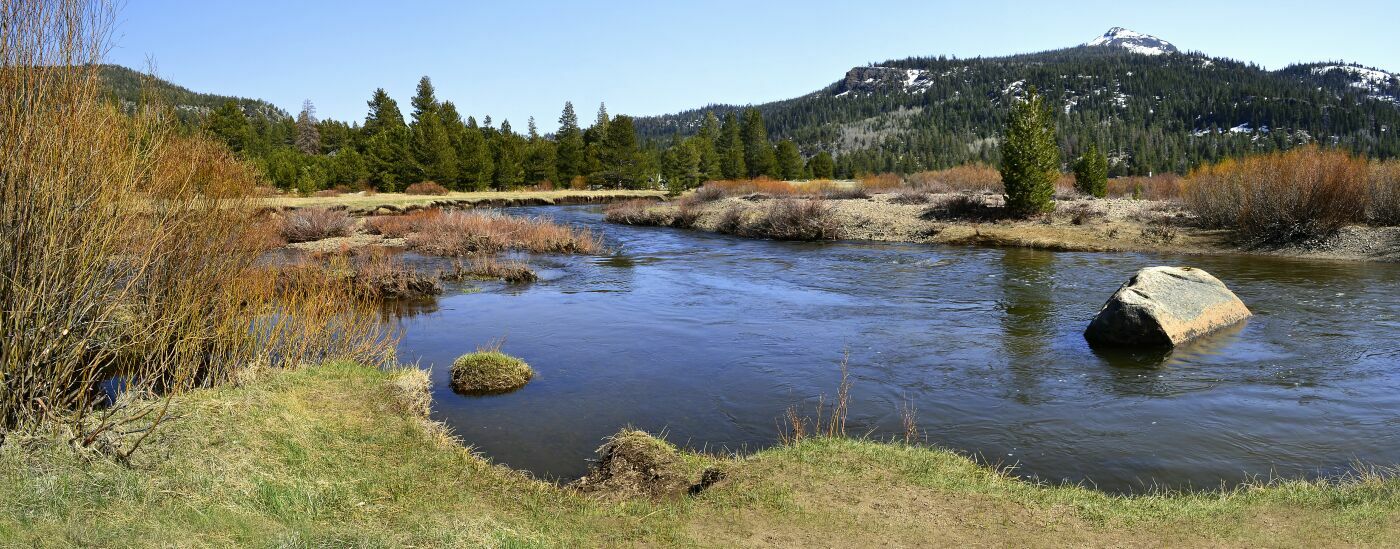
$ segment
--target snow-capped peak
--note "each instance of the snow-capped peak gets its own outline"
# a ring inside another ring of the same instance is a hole
[[[1084,44],[1084,46],[1095,46],[1118,47],[1136,53],[1148,55],[1158,55],[1168,53],[1175,53],[1179,51],[1174,45],[1157,37],[1140,33],[1120,27],[1113,27],[1102,35]]]

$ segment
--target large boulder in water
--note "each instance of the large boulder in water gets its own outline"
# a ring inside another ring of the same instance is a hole
[[[1205,271],[1196,268],[1159,266],[1141,269],[1109,299],[1085,331],[1085,337],[1091,344],[1149,346],[1173,346],[1240,321],[1252,315],[1242,301],[1220,281]]]

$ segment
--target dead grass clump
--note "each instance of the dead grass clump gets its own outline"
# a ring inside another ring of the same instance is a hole
[[[1235,228],[1244,239],[1264,243],[1281,243],[1328,235],[1348,223],[1362,221],[1366,212],[1368,171],[1367,163],[1339,150],[1326,150],[1314,146],[1295,149],[1286,152],[1228,160],[1193,171],[1185,183],[1184,195],[1186,203],[1199,215],[1202,222],[1209,226]]]
[[[598,459],[588,475],[572,483],[571,487],[584,493],[620,500],[642,497],[657,500],[696,494],[723,477],[717,469],[706,469],[698,482],[693,482],[676,447],[667,442],[636,429],[626,428],[609,438],[597,451]]]
[[[865,187],[858,185],[852,186],[833,186],[822,190],[820,194],[824,199],[843,200],[850,200],[867,199],[871,196]]]
[[[660,207],[653,201],[639,199],[611,204],[605,208],[604,220],[610,222],[630,225],[649,226],[666,226],[672,224],[673,218],[668,209]]]
[[[280,219],[280,233],[283,239],[290,243],[314,241],[332,237],[347,236],[354,226],[354,222],[345,211],[323,208],[304,208],[285,212]]]
[[[726,208],[720,215],[720,217],[716,224],[716,231],[729,234],[739,234],[744,224],[746,216],[746,212],[745,208],[737,204],[733,204]]]
[[[530,218],[483,212],[452,211],[425,215],[412,221],[414,231],[406,236],[408,246],[414,250],[435,255],[460,256],[482,253],[489,254],[509,250],[515,250],[542,253],[576,253],[587,254],[598,253],[602,248],[602,240],[587,229],[577,229],[542,218]]]
[[[967,164],[942,170],[920,172],[906,176],[910,187],[933,192],[967,192],[983,194],[1000,194],[1004,192],[1000,172],[994,167],[983,164]]]
[[[1055,217],[1061,217],[1068,218],[1071,224],[1076,225],[1086,225],[1107,218],[1107,213],[1090,203],[1082,202],[1077,202],[1066,206],[1062,206],[1056,209],[1054,213]]]
[[[889,199],[891,203],[905,205],[910,205],[927,204],[931,199],[930,193],[926,191],[915,189],[907,189],[899,192]]]
[[[1367,223],[1378,226],[1400,226],[1400,160],[1393,159],[1385,162],[1372,162],[1371,167],[1368,194]]]
[[[716,186],[707,183],[694,191],[690,196],[696,201],[701,203],[710,202],[724,198],[725,194],[724,190]]]
[[[437,277],[430,276],[406,265],[395,256],[385,250],[372,250],[367,253],[361,253],[349,259],[352,281],[361,292],[375,299],[418,298],[441,294],[443,289]]]
[[[414,232],[418,232],[435,222],[436,218],[443,213],[439,208],[416,210],[405,214],[372,216],[365,219],[364,226],[365,231],[371,234],[381,235],[387,238],[403,238]]]
[[[1155,175],[1150,177],[1138,176],[1119,177],[1108,180],[1107,196],[1123,198],[1133,198],[1145,200],[1166,201],[1179,200],[1182,196],[1182,187],[1183,179],[1175,174],[1168,173]]]
[[[807,241],[812,240],[832,240],[840,238],[841,228],[831,207],[822,199],[807,199],[785,198],[776,200],[769,205],[756,220],[739,226],[736,235],[783,240]]]
[[[481,256],[472,259],[470,263],[455,262],[451,273],[444,274],[443,278],[458,280],[470,277],[492,279],[500,279],[510,283],[523,283],[538,280],[538,275],[525,263],[518,261],[501,261],[492,256]]]
[[[340,190],[332,189],[324,189],[312,193],[312,197],[335,197],[340,196],[343,194]]]
[[[423,182],[414,183],[408,186],[404,191],[405,194],[414,195],[445,195],[450,192],[447,188],[433,181],[421,181]]]
[[[994,221],[1007,217],[1005,209],[989,205],[985,196],[966,193],[962,193],[940,199],[922,214],[923,219],[939,220]]]

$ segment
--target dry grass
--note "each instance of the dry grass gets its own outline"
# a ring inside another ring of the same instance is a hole
[[[630,201],[611,204],[605,208],[604,219],[609,222],[631,225],[648,226],[669,226],[675,219],[669,209],[656,208],[656,203],[652,201],[639,199]]]
[[[286,241],[292,243],[313,241],[333,237],[345,236],[351,233],[355,223],[344,211],[325,208],[305,208],[282,213],[279,220],[281,237]]]
[[[413,195],[429,195],[438,196],[447,195],[450,191],[445,187],[433,181],[421,181],[423,182],[414,183],[410,185],[404,190],[404,194]]]
[[[783,198],[774,201],[766,207],[756,219],[748,222],[739,222],[737,227],[733,232],[742,236],[780,240],[832,240],[840,238],[842,231],[831,207],[824,200],[817,198],[811,199]]]
[[[0,442],[11,429],[46,420],[67,422],[77,447],[102,448],[126,460],[145,438],[126,439],[119,448],[108,442],[115,431],[149,433],[170,416],[161,401],[141,411],[130,398],[98,411],[101,384],[120,375],[131,393],[173,395],[188,389],[227,381],[247,365],[261,363],[275,367],[334,357],[383,362],[390,347],[373,321],[373,310],[343,286],[321,284],[281,293],[278,279],[258,266],[258,259],[272,239],[251,214],[256,185],[254,171],[213,140],[179,131],[174,113],[152,102],[138,105],[130,116],[103,100],[97,69],[112,15],[107,4],[75,0],[13,0],[0,12],[0,97],[6,98],[0,112],[0,243],[0,270],[7,277],[0,287]]]
[[[899,175],[892,173],[885,173],[881,174],[864,176],[859,178],[859,186],[867,191],[882,192],[890,191],[902,188],[905,184],[904,180]]]
[[[1343,225],[1363,221],[1368,197],[1369,168],[1366,162],[1341,151],[1307,147],[1284,152],[1229,160],[1193,171],[1185,183],[1184,196],[1186,202],[1208,226],[1235,228],[1246,240],[1270,243],[1283,243],[1330,234]]]
[[[1009,216],[1004,208],[990,205],[984,195],[965,193],[941,197],[922,214],[922,218],[945,221],[951,220],[980,222],[1000,220]]]
[[[532,282],[538,279],[538,274],[523,262],[510,260],[503,261],[491,256],[473,257],[469,263],[454,262],[453,271],[444,275],[445,278],[459,280],[471,277],[476,278],[500,279],[510,283],[519,283]]]
[[[425,253],[448,256],[459,256],[475,254],[490,254],[510,250],[526,251],[540,253],[569,253],[592,254],[602,251],[602,239],[587,229],[574,228],[543,218],[529,218],[485,212],[450,211],[446,212],[423,211],[407,214],[404,223],[412,226],[414,230],[406,235],[409,248]]]

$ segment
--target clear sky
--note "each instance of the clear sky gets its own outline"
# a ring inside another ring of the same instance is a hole
[[[121,8],[108,61],[144,70],[152,60],[160,76],[196,91],[262,98],[292,112],[310,98],[323,119],[362,120],[373,89],[383,86],[405,109],[420,76],[431,76],[440,98],[453,100],[463,114],[508,119],[523,132],[527,116],[534,115],[542,131],[553,131],[564,100],[573,101],[583,122],[591,120],[601,100],[613,114],[657,115],[715,103],[757,103],[803,95],[838,80],[853,66],[911,56],[992,56],[1059,48],[1083,43],[1116,25],[1158,36],[1185,50],[1250,61],[1275,69],[1293,62],[1343,59],[1400,72],[1400,2],[1194,1],[955,2],[877,1],[850,2],[729,0],[608,2],[482,1],[225,1],[128,0]]]

